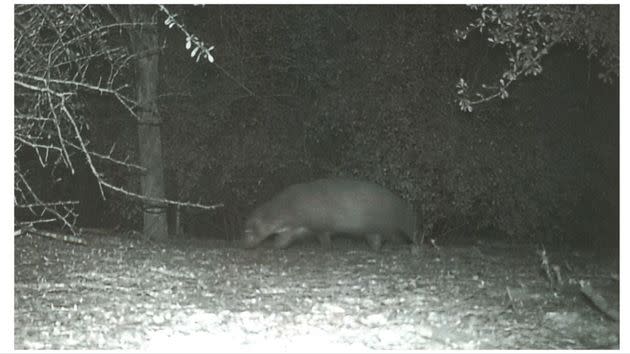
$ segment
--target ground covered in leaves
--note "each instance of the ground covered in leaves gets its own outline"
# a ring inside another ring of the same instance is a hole
[[[419,249],[406,246],[387,246],[379,252],[373,252],[362,242],[338,240],[333,250],[324,251],[315,245],[303,244],[282,251],[266,247],[249,250],[241,249],[228,242],[197,240],[180,240],[163,243],[147,242],[130,235],[83,235],[87,245],[77,245],[35,236],[18,236],[15,240],[15,349],[139,349],[166,352],[181,351],[293,351],[337,351],[449,349],[611,349],[619,347],[619,324],[610,314],[619,309],[618,251],[598,254],[572,250],[537,252],[536,246],[479,242]],[[595,305],[580,289],[579,281],[585,282],[603,304]],[[552,269],[551,278],[544,268]]]

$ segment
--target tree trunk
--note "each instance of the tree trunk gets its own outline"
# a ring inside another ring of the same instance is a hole
[[[159,48],[157,26],[153,17],[156,8],[152,6],[131,5],[129,11],[132,21],[138,23],[152,23],[131,31],[131,47],[137,59],[136,77],[138,112],[139,119],[138,124],[139,164],[147,169],[141,177],[141,194],[146,197],[163,199],[165,195],[164,172],[161,143],[161,121],[158,110],[157,99],[157,93],[159,77],[158,65],[159,55]],[[157,239],[167,239],[168,233],[166,207],[165,203],[144,201],[143,232],[145,237]]]

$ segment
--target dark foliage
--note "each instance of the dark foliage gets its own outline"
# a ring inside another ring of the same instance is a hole
[[[477,15],[465,6],[198,6],[172,8],[187,25],[188,30],[214,46],[215,65],[191,60],[180,35],[162,26],[166,47],[161,58],[160,111],[162,118],[168,197],[183,200],[222,200],[227,206],[221,213],[187,211],[188,232],[214,237],[237,237],[240,221],[251,208],[291,183],[332,175],[356,176],[381,183],[412,201],[420,214],[423,228],[429,237],[474,236],[492,233],[543,241],[562,241],[578,237],[593,244],[602,239],[618,241],[618,117],[618,84],[605,85],[597,79],[601,64],[587,59],[589,53],[573,43],[555,47],[543,61],[545,69],[539,76],[522,79],[506,100],[492,102],[467,115],[459,111],[453,81],[466,76],[472,84],[483,83],[495,77],[506,60],[503,52],[488,47],[482,37],[474,36],[462,43],[456,41],[452,32],[469,24]],[[119,139],[133,139],[133,133],[107,120],[99,131],[120,131]]]
[[[170,55],[164,61],[163,89],[166,96],[161,108],[166,118],[167,160],[179,198],[196,195],[219,196],[240,216],[288,184],[321,176],[352,175],[380,182],[415,202],[429,236],[461,234],[488,228],[515,236],[538,240],[571,238],[588,229],[584,239],[599,237],[601,231],[615,241],[618,210],[616,164],[618,154],[616,90],[589,78],[599,69],[588,60],[573,61],[571,57],[587,57],[572,46],[560,48],[549,55],[549,71],[534,80],[526,80],[515,90],[515,97],[500,105],[490,105],[471,116],[458,113],[451,84],[459,76],[471,74],[480,82],[493,76],[503,54],[488,49],[480,39],[463,45],[453,40],[452,29],[471,20],[471,11],[464,7],[399,6],[273,7],[206,7],[197,22],[191,17],[192,30],[210,34],[217,47],[218,62],[237,82],[212,67],[188,65],[186,56]],[[605,210],[585,220],[580,214],[594,215],[594,210]],[[241,84],[255,92],[255,96],[247,95]]]

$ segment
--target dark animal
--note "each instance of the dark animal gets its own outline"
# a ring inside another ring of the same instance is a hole
[[[276,248],[285,248],[295,241],[301,239],[316,237],[325,248],[331,248],[330,236],[336,234],[345,234],[365,237],[372,249],[378,250],[383,242],[404,239],[413,242],[416,231],[416,216],[410,204],[380,185],[360,180],[344,178],[328,178],[290,186],[270,200],[256,208],[246,221],[244,233],[243,245],[248,248],[257,246],[266,239],[275,236],[274,244]]]

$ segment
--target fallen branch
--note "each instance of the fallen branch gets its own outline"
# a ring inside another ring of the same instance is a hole
[[[14,236],[27,235],[32,235],[50,238],[53,239],[74,244],[87,245],[87,243],[82,239],[76,236],[68,234],[61,233],[42,230],[37,229],[31,226],[26,226],[14,232]]]
[[[598,292],[593,289],[589,282],[580,279],[580,290],[595,306],[599,310],[607,316],[615,321],[619,322],[619,310],[612,308],[602,295]]]

